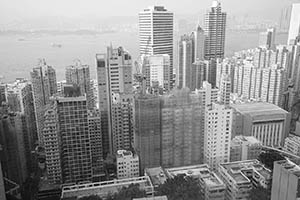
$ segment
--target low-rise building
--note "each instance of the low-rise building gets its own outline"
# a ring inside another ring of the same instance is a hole
[[[261,186],[267,188],[269,184],[271,177],[271,171],[263,166],[258,160],[248,160],[244,161],[240,161],[236,162],[224,163],[219,165],[219,173],[222,179],[227,186],[225,195],[225,199],[227,200],[250,199],[250,193],[253,187]]]
[[[255,137],[251,136],[237,136],[232,139],[230,147],[230,162],[246,160],[257,159],[262,150],[262,146],[261,142],[256,139]]]
[[[294,135],[288,135],[290,136],[285,139],[284,150],[285,150],[295,155],[300,156],[300,136]]]
[[[118,150],[117,153],[117,175],[118,179],[130,178],[139,176],[139,157],[135,154],[134,154],[130,151],[122,150]]]
[[[287,136],[289,131],[291,118],[291,114],[277,106],[273,104],[264,102],[257,103],[251,103],[233,104],[231,105],[234,111],[233,118],[233,123],[232,136],[240,135],[249,136],[253,136],[260,141],[261,141],[264,146],[269,146],[276,147],[284,145],[284,140]]]
[[[201,164],[203,165],[186,166],[182,167],[172,168],[166,169],[166,173],[168,177],[172,178],[178,175],[190,176],[194,178],[199,179],[201,190],[204,198],[202,199],[207,200],[224,200],[225,196],[225,192],[226,186],[223,182],[214,172],[210,170],[209,166],[206,164]]]
[[[140,189],[145,191],[147,195],[151,196],[155,193],[154,192],[153,186],[148,176],[144,176],[140,177],[137,177],[126,179],[115,180],[99,182],[73,185],[65,186],[62,187],[62,192],[61,199],[66,198],[83,197],[85,196],[96,195],[102,198],[107,196],[109,194],[113,194],[117,192],[124,187],[127,187],[132,184],[138,184]]]
[[[197,165],[187,166],[172,168],[164,169],[160,167],[155,168],[151,168],[145,169],[145,174],[149,176],[153,186],[156,188],[160,185],[164,183],[168,178],[173,178],[179,175],[189,176],[199,180],[202,196],[203,194],[203,199],[208,200],[224,200],[225,196],[225,192],[226,186],[223,182],[214,172],[210,170],[209,166],[206,163],[201,165]]]

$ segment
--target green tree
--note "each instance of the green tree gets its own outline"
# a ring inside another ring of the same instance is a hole
[[[250,194],[251,200],[270,200],[271,198],[271,193],[270,189],[266,189],[260,186],[257,187],[252,189]]]
[[[258,160],[259,160],[268,168],[273,171],[274,163],[275,161],[284,160],[286,159],[283,156],[277,152],[273,150],[268,150],[270,151],[263,152],[259,155]]]
[[[146,192],[145,191],[140,189],[138,184],[132,184],[127,187],[123,187],[120,191],[112,195],[108,195],[106,198],[106,200],[132,200],[134,198],[142,198],[147,196]]]
[[[181,176],[176,176],[173,178],[169,179],[163,184],[159,186],[157,194],[158,195],[160,196],[165,195],[168,197],[168,200],[203,200],[200,189],[199,180],[188,176],[184,176],[180,175]]]
[[[90,195],[92,196],[88,196],[80,198],[79,200],[102,200],[102,198],[96,195]]]

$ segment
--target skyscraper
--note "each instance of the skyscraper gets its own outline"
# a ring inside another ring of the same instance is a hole
[[[44,126],[43,130],[44,144],[45,152],[46,156],[47,176],[50,184],[61,184],[63,180],[62,179],[61,157],[61,148],[60,141],[59,124],[57,112],[54,108],[49,107],[45,113]]]
[[[55,70],[50,66],[46,64],[45,60],[40,60],[39,62],[39,66],[33,68],[32,72],[30,73],[31,77],[33,95],[33,99],[35,111],[35,115],[39,144],[43,146],[43,133],[42,135],[43,128],[43,124],[45,109],[46,105],[49,104],[49,98],[57,92],[57,86]]]
[[[201,108],[202,102],[201,93],[191,93],[188,88],[186,88],[173,90],[169,95],[162,96],[161,115],[161,165],[164,167],[176,167],[203,163],[203,152],[202,148],[203,144],[203,136],[201,119],[203,112],[201,112]]]
[[[89,131],[88,111],[87,106],[86,97],[82,96],[77,97],[57,97],[55,101],[55,106],[57,110],[57,114],[59,127],[59,132],[61,148],[61,163],[63,183],[72,183],[82,181],[92,181],[92,165],[91,142]]]
[[[4,183],[3,175],[2,170],[1,161],[0,164],[0,199],[2,200],[6,200],[5,190]]]
[[[89,109],[88,118],[89,126],[89,130],[91,145],[90,143],[91,149],[92,162],[93,176],[93,181],[100,181],[102,176],[104,175],[104,171],[103,152],[102,140],[101,123],[101,115],[99,111],[100,110],[94,110],[90,111]]]
[[[170,78],[171,86],[173,86],[173,13],[169,11],[162,6],[153,6],[143,10],[143,11],[139,13],[139,29],[140,51],[140,55],[147,55],[168,54],[170,57],[170,74],[169,72]]]
[[[148,88],[157,86],[166,90],[167,91],[169,91],[171,87],[170,82],[170,74],[169,76],[170,70],[170,56],[167,54],[163,54],[161,55],[148,55],[144,57],[143,69],[143,73],[146,77],[146,87]]]
[[[230,76],[225,74],[226,75],[223,75],[221,79],[220,92],[220,103],[224,105],[229,106],[230,104],[230,100],[231,84],[231,80]]]
[[[261,32],[259,36],[259,46],[262,48],[270,49],[274,49],[276,48],[275,41],[276,33],[276,29],[274,28],[268,28],[266,32]]]
[[[135,149],[140,159],[140,169],[142,174],[145,167],[157,167],[161,165],[161,131],[160,127],[161,121],[160,102],[160,98],[158,96],[145,94],[140,94],[135,97],[134,102],[134,116],[135,130],[134,143]]]
[[[74,84],[80,87],[80,89],[81,95],[82,95],[86,94],[88,106],[89,109],[93,109],[95,106],[93,94],[93,92],[90,81],[91,81],[90,77],[90,73],[89,66],[87,65],[82,65],[80,61],[78,59],[75,63],[75,65],[73,65],[66,67],[66,74],[65,72],[66,78],[66,84]]]
[[[300,31],[300,3],[295,3],[292,5],[292,9],[290,21],[289,31],[287,44],[289,45],[293,45],[295,41],[297,36],[299,35]]]
[[[114,126],[111,119],[112,105],[112,95],[120,93],[123,94],[129,94],[133,91],[132,84],[132,59],[130,54],[125,50],[122,47],[114,48],[111,46],[107,48],[107,54],[96,54],[97,68],[98,90],[99,105],[99,109],[101,113],[101,127],[103,138],[103,148],[104,158],[108,153],[113,151],[113,142],[112,129]]]
[[[219,163],[224,163],[229,162],[230,154],[230,145],[232,125],[232,109],[220,104],[213,103],[206,108],[205,117],[205,123],[204,146],[204,157],[205,163],[209,164],[212,169],[217,169]]]
[[[192,84],[191,85],[192,77],[192,69],[191,71],[193,60],[194,60],[193,55],[194,50],[193,47],[193,39],[191,36],[185,35],[183,36],[182,36],[179,42],[179,68],[177,76],[177,86],[180,88],[186,88],[184,87],[190,88]]]
[[[204,30],[206,38],[205,43],[205,59],[211,59],[224,58],[225,37],[226,21],[226,13],[221,11],[223,10],[221,8],[221,4],[218,0],[214,0],[212,4],[211,9],[210,11],[206,13],[205,18],[205,25]]]
[[[113,148],[113,153],[117,153],[118,150],[132,150],[132,146],[134,142],[134,136],[133,113],[133,94],[122,94],[116,93],[118,94],[113,94],[112,99],[111,110],[112,130],[113,142],[112,140]]]
[[[205,34],[203,29],[198,24],[197,30],[193,32],[194,38],[194,59],[192,60],[196,61],[197,59],[202,60],[204,60],[205,52]]]

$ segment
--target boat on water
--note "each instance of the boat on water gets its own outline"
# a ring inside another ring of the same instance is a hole
[[[52,48],[53,47],[60,48],[63,46],[61,44],[53,43],[51,43]]]
[[[18,41],[25,41],[25,38],[18,38]]]

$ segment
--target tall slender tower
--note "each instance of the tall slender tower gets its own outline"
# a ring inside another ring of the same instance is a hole
[[[168,10],[162,6],[153,6],[143,10],[143,11],[139,13],[139,29],[140,51],[140,55],[147,55],[168,54],[170,57],[170,81],[173,85],[173,30],[173,13]]]
[[[194,61],[200,60],[204,60],[205,52],[205,34],[203,29],[198,25],[197,29],[194,33],[195,40],[194,53]]]
[[[56,93],[57,93],[57,89],[56,74],[54,69],[46,64],[45,60],[40,60],[39,64],[38,66],[33,68],[32,72],[30,73],[31,77],[33,95],[33,99],[35,111],[36,121],[37,130],[39,143],[41,145],[43,145],[43,133],[42,135],[43,128],[43,124],[45,109],[46,105],[49,104],[49,98]]]
[[[114,125],[112,122],[112,95],[119,93],[124,94],[128,94],[132,92],[132,62],[131,55],[125,50],[122,47],[114,48],[111,46],[107,48],[107,54],[96,54],[97,66],[98,92],[99,104],[99,109],[101,113],[101,128],[103,136],[103,151],[104,157],[109,153],[113,153],[113,142],[112,129]]]
[[[288,38],[287,44],[289,45],[293,45],[296,39],[296,38],[300,33],[300,3],[294,3],[292,6],[291,16],[290,20],[290,24]]]
[[[177,77],[177,86],[180,88],[184,88],[186,87],[191,88],[192,82],[192,74],[193,54],[194,51],[193,46],[193,39],[192,37],[187,35],[183,35],[181,38],[181,40],[179,42],[179,65]]]
[[[212,4],[211,9],[210,11],[206,13],[205,18],[205,26],[204,30],[206,38],[205,45],[205,59],[211,59],[224,58],[225,37],[226,21],[226,13],[222,11],[220,2],[216,0],[214,0]]]

